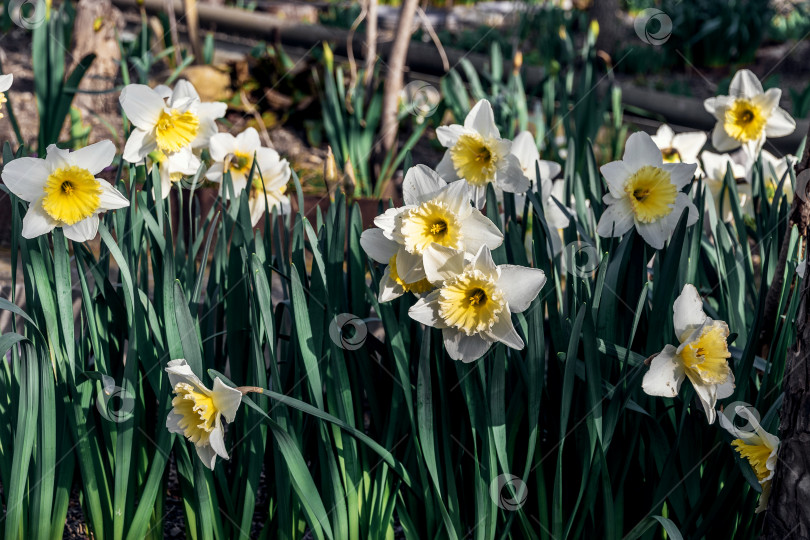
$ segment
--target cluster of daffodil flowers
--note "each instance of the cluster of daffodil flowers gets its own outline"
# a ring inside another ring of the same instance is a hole
[[[716,407],[717,400],[731,396],[734,390],[734,375],[728,361],[731,356],[728,347],[729,328],[725,322],[712,319],[705,314],[701,297],[694,285],[687,284],[673,305],[673,323],[676,336],[679,342],[678,346],[668,345],[650,361],[650,370],[644,375],[642,385],[643,391],[652,396],[676,397],[685,378],[689,378],[710,425],[718,417]],[[762,488],[762,493],[757,513],[765,509],[776,463],[779,438],[764,431],[747,407],[737,407],[734,413],[748,420],[755,431],[747,432],[738,429],[723,413],[719,415],[720,425],[734,436],[733,447],[752,467]]]

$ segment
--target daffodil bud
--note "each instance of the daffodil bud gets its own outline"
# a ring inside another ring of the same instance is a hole
[[[518,50],[514,55],[513,64],[513,73],[516,77],[518,75],[522,66],[523,60],[523,56],[522,51]]]
[[[355,191],[356,185],[356,179],[355,174],[350,158],[347,157],[344,167],[343,184],[343,188],[344,192],[348,197],[352,197]]]

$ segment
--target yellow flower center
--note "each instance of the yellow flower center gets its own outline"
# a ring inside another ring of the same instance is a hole
[[[480,134],[465,134],[460,136],[456,143],[450,151],[451,160],[458,175],[474,186],[481,187],[494,180],[497,168],[498,155],[492,147],[492,141],[485,140]]]
[[[44,188],[45,194],[42,204],[45,212],[55,220],[66,225],[73,225],[93,215],[98,211],[100,203],[101,185],[88,170],[75,166],[58,169],[49,175]]]
[[[681,159],[680,155],[677,149],[673,147],[669,147],[661,150],[664,162],[669,163],[680,163]]]
[[[456,248],[460,247],[461,238],[460,225],[456,216],[445,203],[434,201],[428,201],[415,208],[408,210],[402,220],[401,233],[404,239],[406,250],[411,253],[421,254],[433,242],[446,247]]]
[[[162,111],[155,128],[155,137],[159,149],[165,153],[177,152],[189,144],[196,138],[199,127],[199,120],[197,116],[190,112],[186,112],[182,113],[173,109],[170,112]]]
[[[743,142],[759,139],[764,129],[767,122],[767,118],[760,106],[747,99],[742,98],[738,98],[726,109],[724,117],[724,129],[729,136],[734,139]]]
[[[721,324],[716,324],[712,326],[703,328],[699,337],[684,347],[681,354],[686,369],[690,371],[706,384],[721,384],[727,380],[731,372],[727,359],[731,357],[726,340],[728,336],[728,328]]]
[[[445,324],[464,332],[469,336],[488,330],[498,321],[505,306],[503,295],[489,276],[478,270],[469,270],[445,282],[439,293],[439,314]],[[510,316],[507,312],[504,316]]]
[[[766,480],[771,472],[767,467],[767,462],[771,454],[772,450],[764,444],[747,444],[741,439],[735,439],[731,444],[740,455],[747,460],[753,469],[760,483]]]
[[[226,157],[224,169],[227,173],[229,171],[233,174],[247,176],[252,168],[253,160],[253,156],[243,152],[237,151]]]
[[[212,397],[202,392],[191,384],[180,382],[174,388],[175,396],[172,401],[174,412],[180,415],[181,419],[178,424],[183,431],[185,437],[195,444],[207,442],[215,426],[218,413],[213,401]]]
[[[636,220],[643,223],[652,223],[670,214],[677,196],[677,189],[671,181],[670,173],[659,167],[645,165],[633,174],[628,180],[625,186],[625,191],[629,198]]]
[[[389,274],[391,279],[403,288],[405,292],[412,292],[416,294],[421,294],[430,291],[434,286],[425,278],[415,282],[408,283],[401,279],[396,270],[396,254],[389,259]]]

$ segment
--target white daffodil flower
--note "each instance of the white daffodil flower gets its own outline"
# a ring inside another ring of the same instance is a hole
[[[201,164],[200,160],[192,151],[190,147],[185,147],[179,151],[166,155],[158,149],[148,155],[152,162],[153,166],[157,165],[159,170],[161,185],[161,195],[163,199],[168,198],[173,184],[180,182],[186,176],[194,175],[198,170]]]
[[[731,444],[742,458],[747,460],[754,471],[762,489],[756,513],[759,513],[767,509],[772,480],[775,472],[780,441],[778,437],[769,433],[762,428],[758,420],[747,406],[738,406],[734,409],[736,414],[746,419],[754,431],[744,431],[738,428],[723,414],[718,416],[720,425],[735,437]]]
[[[116,150],[114,144],[107,139],[73,152],[60,149],[53,145],[48,146],[45,159],[26,157],[16,159],[3,166],[2,179],[12,193],[31,204],[23,220],[22,237],[29,239],[51,232],[55,227],[62,227],[65,237],[76,242],[84,242],[97,236],[100,213],[129,206],[129,200],[108,182],[95,176],[112,163]]]
[[[5,94],[10,88],[13,82],[13,74],[6,74],[4,75],[0,75],[0,107],[8,101]],[[1,120],[4,116],[2,112],[0,112],[0,118]]]
[[[437,128],[436,132],[439,142],[448,149],[437,168],[437,172],[443,177],[452,181],[462,179],[471,187],[477,207],[483,206],[487,185],[491,183],[496,187],[506,192],[523,193],[529,188],[529,181],[522,173],[517,158],[510,153],[512,142],[501,138],[495,122],[492,108],[488,100],[480,100],[467,115],[463,126],[456,124]]]
[[[728,362],[731,355],[728,350],[727,339],[729,335],[729,328],[725,322],[712,320],[703,311],[701,298],[693,285],[687,284],[673,306],[673,324],[680,344],[677,348],[668,344],[662,352],[653,358],[649,370],[643,378],[642,387],[646,394],[654,396],[676,397],[685,377],[689,378],[705,411],[709,424],[713,423],[716,416],[715,407],[717,399],[729,397],[733,393],[734,385],[734,377]]]
[[[172,400],[172,409],[167,417],[166,426],[169,432],[183,435],[187,439],[194,444],[198,455],[206,467],[213,470],[217,456],[229,459],[224,440],[225,422],[233,422],[242,400],[242,392],[227,385],[218,377],[214,380],[213,389],[206,388],[184,359],[171,360],[165,369],[168,375],[175,396]]]
[[[560,164],[552,161],[541,160],[534,138],[530,132],[524,131],[517,135],[513,141],[511,152],[518,160],[522,173],[529,182],[529,190],[535,191],[539,180],[540,201],[542,200],[546,222],[553,229],[562,229],[568,227],[569,219],[552,199],[552,196],[559,201],[563,200],[564,183],[560,181],[556,182],[552,181],[562,170]],[[520,211],[525,203],[525,195],[519,194],[515,196],[516,207]],[[540,178],[536,177],[539,168]]]
[[[726,222],[730,222],[734,219],[730,204],[730,193],[725,183],[725,175],[730,166],[734,179],[745,179],[746,171],[744,166],[734,161],[729,154],[716,154],[705,150],[700,155],[704,171],[704,180],[712,195],[716,208],[718,216]],[[750,183],[743,182],[736,184],[740,207],[744,215],[753,217],[754,213],[752,193]]]
[[[222,184],[224,172],[230,172],[234,192],[237,197],[246,188],[248,179],[252,169],[255,155],[257,163],[257,176],[260,169],[266,180],[269,173],[281,163],[286,161],[280,159],[278,154],[275,150],[262,146],[258,132],[254,128],[250,127],[236,136],[226,133],[219,133],[212,136],[209,142],[209,149],[213,163],[206,173],[206,179]],[[289,166],[287,166],[287,177],[284,181],[285,186],[289,177]]]
[[[795,120],[783,109],[778,106],[782,90],[775,88],[764,91],[760,82],[751,71],[744,69],[737,72],[731,82],[728,96],[719,96],[707,99],[704,103],[705,109],[715,117],[717,121],[712,133],[712,144],[719,151],[724,152],[742,147],[751,158],[755,158],[768,137],[780,137],[788,135],[794,131],[796,126]]]
[[[426,277],[422,259],[425,250],[433,243],[475,254],[484,244],[492,250],[503,243],[503,235],[491,221],[478,210],[471,206],[468,185],[463,182],[446,182],[434,171],[423,165],[418,165],[408,170],[403,185],[404,207],[390,209],[375,219],[375,224],[380,228],[365,230],[361,236],[361,245],[372,260],[389,265],[380,295],[382,301],[387,301],[407,292],[421,293],[431,288],[424,281]]]
[[[602,237],[621,236],[634,227],[646,242],[656,249],[661,249],[672,234],[683,212],[688,211],[688,226],[694,225],[698,218],[697,209],[688,196],[680,190],[691,181],[697,168],[697,164],[673,163],[664,163],[662,154],[649,135],[643,132],[631,134],[627,141],[623,159],[603,165],[600,169],[606,180],[609,190],[602,200],[607,206],[600,219],[596,231]]]
[[[789,174],[787,177],[789,167],[792,167],[796,160],[795,156],[791,155],[787,155],[782,158],[778,158],[766,150],[761,151],[763,170],[763,181],[768,201],[772,202],[780,183],[785,178],[782,188],[782,193],[786,198],[788,203],[792,203],[793,199],[793,188]],[[749,181],[753,173],[753,163],[751,167],[746,174]]]
[[[119,100],[124,111],[134,127],[124,149],[123,157],[127,162],[138,163],[156,149],[167,155],[180,151],[187,146],[196,149],[206,147],[211,136],[217,132],[216,119],[224,116],[227,106],[223,103],[201,103],[199,96],[191,83],[181,79],[167,98],[167,87],[152,88],[138,84],[130,84],[122,90]]]
[[[433,243],[425,252],[424,263],[427,279],[439,288],[419,299],[409,310],[409,315],[415,320],[428,326],[442,329],[445,348],[452,359],[469,363],[482,357],[493,343],[500,342],[519,351],[525,345],[513,326],[511,314],[526,310],[537,296],[547,279],[542,270],[514,265],[495,265],[488,247],[483,245],[469,263],[465,252]]]
[[[689,132],[675,133],[669,125],[663,123],[658,129],[655,135],[651,136],[653,141],[661,151],[664,162],[669,163],[698,163],[698,156],[700,152],[707,140],[707,135],[703,132]],[[700,168],[698,168],[698,174],[700,174]]]
[[[264,215],[277,208],[282,215],[290,212],[290,202],[288,197],[285,193],[291,176],[291,169],[289,163],[286,159],[282,159],[276,151],[270,148],[261,148],[257,155],[258,166],[251,183],[248,205],[250,211],[252,226],[256,226]]]

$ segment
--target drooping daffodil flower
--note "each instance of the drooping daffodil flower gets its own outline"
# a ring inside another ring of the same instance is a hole
[[[666,124],[662,124],[658,129],[655,135],[651,136],[653,141],[661,151],[663,159],[665,163],[698,163],[698,155],[708,139],[705,132],[687,132],[675,133],[670,126]],[[698,167],[698,175],[701,171]]]
[[[786,111],[778,106],[781,96],[781,90],[775,87],[765,91],[757,77],[750,70],[744,69],[736,73],[731,82],[728,96],[719,96],[707,99],[704,103],[705,109],[715,117],[717,122],[712,132],[712,144],[718,151],[725,152],[742,147],[750,158],[755,159],[768,137],[782,137],[790,134],[795,130],[796,122]]]
[[[163,86],[153,89],[145,85],[137,84],[129,84],[122,90],[119,100],[123,110],[134,127],[123,152],[123,158],[130,163],[137,163],[156,150],[168,155],[186,148],[199,149],[207,146],[211,136],[217,132],[216,120],[225,114],[227,107],[225,103],[201,103],[200,98],[192,84],[184,80],[179,80],[171,92],[167,87]]]
[[[29,239],[51,232],[54,228],[61,227],[66,238],[78,242],[83,242],[95,238],[99,225],[99,214],[112,210],[129,206],[129,200],[108,182],[95,176],[113,162],[116,150],[114,144],[107,139],[73,152],[60,149],[55,145],[47,146],[45,159],[24,157],[11,161],[3,167],[2,178],[9,190],[20,198],[30,203],[28,210],[23,220],[22,237]]]
[[[209,142],[209,150],[213,163],[206,173],[206,178],[211,181],[222,184],[224,174],[229,171],[234,193],[237,197],[247,186],[248,178],[253,168],[255,155],[256,167],[261,170],[266,179],[271,170],[282,161],[275,149],[263,147],[258,133],[255,128],[249,127],[236,136],[226,133],[218,133],[212,136]],[[223,195],[228,196],[222,185]]]
[[[748,461],[756,476],[762,490],[755,513],[763,512],[767,507],[771,489],[771,485],[777,462],[777,457],[780,441],[778,437],[765,431],[754,414],[748,407],[741,405],[735,407],[734,413],[747,421],[753,430],[743,430],[734,425],[733,421],[727,417],[725,413],[721,413],[718,418],[721,426],[735,437],[731,444],[739,455]]]
[[[161,184],[161,196],[164,200],[169,197],[173,185],[181,181],[185,177],[196,174],[201,165],[201,161],[192,151],[190,147],[185,147],[179,151],[167,155],[159,150],[152,151],[148,156],[154,166],[158,167]]]
[[[434,243],[473,254],[483,246],[494,249],[501,245],[504,237],[495,224],[471,205],[468,185],[464,182],[445,182],[436,172],[425,166],[419,165],[408,170],[403,185],[404,206],[390,209],[375,219],[377,227],[364,231],[360,238],[361,245],[372,260],[388,265],[381,284],[380,301],[389,301],[407,292],[422,293],[432,288],[426,277],[423,261],[424,251]]]
[[[661,249],[672,234],[684,211],[688,212],[687,225],[692,226],[698,219],[697,209],[688,196],[680,190],[691,181],[697,168],[697,164],[675,163],[664,163],[662,154],[649,135],[643,132],[631,134],[627,141],[623,159],[605,164],[600,169],[607,183],[608,191],[602,201],[607,205],[597,225],[597,233],[602,237],[621,236],[634,227],[646,242],[656,249]]]
[[[466,117],[463,125],[455,124],[437,128],[436,132],[439,142],[448,149],[436,170],[443,177],[451,181],[461,179],[470,186],[476,206],[481,207],[484,203],[487,185],[492,183],[494,187],[506,192],[523,193],[529,188],[529,181],[522,173],[518,159],[510,153],[512,142],[500,137],[500,133],[495,123],[493,111],[490,102],[482,99],[473,108]]]
[[[529,190],[536,191],[539,184],[540,199],[543,204],[545,218],[549,226],[554,229],[566,228],[569,224],[569,218],[552,199],[553,197],[562,202],[563,181],[554,182],[554,178],[562,171],[561,164],[551,161],[541,160],[533,135],[527,130],[517,135],[513,141],[511,152],[518,160],[523,174],[529,181]],[[518,210],[522,209],[525,201],[525,195],[517,194],[515,199]]]
[[[734,161],[729,154],[718,154],[707,151],[702,151],[701,156],[704,172],[704,181],[712,195],[718,216],[725,222],[730,222],[734,219],[730,204],[730,191],[725,183],[725,177],[729,166],[734,179],[744,180],[746,176],[746,171],[743,165]],[[753,217],[754,213],[751,185],[747,182],[737,182],[736,187],[739,203],[743,215]]]
[[[710,319],[702,309],[702,300],[694,286],[688,283],[673,304],[673,324],[680,346],[666,345],[665,349],[652,359],[649,371],[643,376],[642,387],[645,393],[652,396],[673,397],[677,396],[682,382],[686,377],[692,383],[710,424],[714,422],[716,415],[715,406],[717,400],[730,396],[734,388],[734,377],[728,362],[731,355],[728,349],[727,339],[729,335],[729,328],[725,322]]]
[[[233,422],[242,400],[242,391],[227,385],[218,377],[214,380],[212,389],[208,389],[195,374],[184,358],[170,361],[165,369],[168,375],[173,392],[172,408],[167,417],[166,426],[169,432],[182,435],[193,444],[199,457],[208,468],[213,470],[217,456],[229,459],[224,438],[226,422]]]
[[[489,248],[484,244],[470,261],[466,252],[432,243],[426,250],[424,263],[427,279],[438,288],[419,299],[409,310],[409,315],[415,320],[425,325],[441,329],[446,350],[452,359],[469,363],[482,357],[494,343],[502,343],[518,351],[524,347],[524,342],[516,331],[511,319],[512,313],[524,312],[537,296],[547,280],[543,270],[513,265],[495,265]]]

